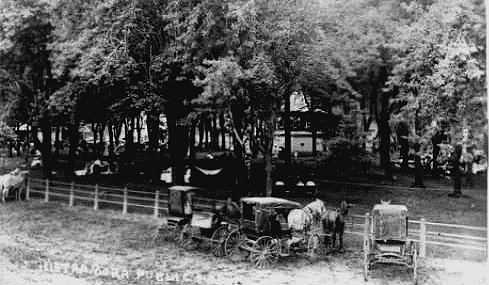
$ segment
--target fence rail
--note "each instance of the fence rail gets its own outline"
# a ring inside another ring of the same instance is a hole
[[[81,201],[89,202],[96,211],[102,206],[111,205],[122,206],[122,214],[127,214],[129,206],[131,210],[139,209],[152,210],[153,216],[157,218],[168,212],[168,193],[153,192],[124,189],[95,185],[79,184],[30,178],[27,182],[26,199],[30,198],[30,193],[38,193],[40,197],[44,197],[44,201],[48,203],[50,196],[68,199],[70,207]],[[419,244],[421,257],[425,255],[427,245],[439,246],[480,251],[487,255],[487,228],[425,221],[426,220],[409,220],[409,224],[413,226],[409,231],[409,238]],[[345,233],[355,236],[364,236],[366,215],[350,214],[347,219]],[[216,203],[222,203],[226,201],[201,197],[195,197],[193,205],[197,210],[212,209]],[[477,235],[467,234],[468,230]],[[462,230],[464,233],[455,233]]]

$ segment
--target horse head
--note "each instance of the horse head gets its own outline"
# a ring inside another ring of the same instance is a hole
[[[338,210],[341,214],[345,216],[348,215],[349,208],[353,206],[353,204],[350,204],[348,203],[344,200],[343,199],[340,203],[340,205]]]

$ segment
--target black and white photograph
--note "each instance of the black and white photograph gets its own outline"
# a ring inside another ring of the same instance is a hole
[[[0,285],[424,285],[464,285],[489,284],[487,171],[489,152],[488,126],[487,1],[479,0],[0,0]]]

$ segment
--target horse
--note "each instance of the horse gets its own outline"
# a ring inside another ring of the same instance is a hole
[[[339,244],[339,251],[343,250],[343,236],[345,225],[345,218],[348,214],[348,210],[352,205],[343,200],[340,204],[338,209],[332,210],[327,210],[322,216],[322,221],[323,229],[324,233],[331,234],[331,245],[334,247],[336,243],[336,237],[338,234]]]
[[[290,211],[287,218],[287,222],[290,229],[298,231],[302,231],[308,229],[316,222],[320,222],[322,217],[326,211],[326,208],[323,201],[316,197],[316,200],[308,204],[302,209],[294,209]]]
[[[25,186],[25,177],[28,171],[22,171],[17,168],[7,174],[0,176],[0,184],[1,200],[4,204],[6,198],[9,194],[10,190],[16,190],[15,197],[16,200],[21,200],[22,191]]]

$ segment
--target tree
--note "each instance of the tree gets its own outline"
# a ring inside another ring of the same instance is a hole
[[[414,20],[399,28],[400,37],[392,46],[396,52],[395,61],[396,65],[389,83],[392,87],[400,89],[399,96],[394,100],[402,105],[395,117],[407,118],[412,128],[411,136],[415,134],[420,137],[425,137],[425,141],[429,140],[432,134],[436,133],[434,127],[442,122],[448,122],[452,139],[460,140],[463,129],[471,125],[476,129],[481,129],[485,122],[484,112],[475,112],[485,107],[484,86],[484,63],[481,32],[482,15],[478,12],[483,2],[479,1],[455,1],[437,2],[428,8],[426,12],[413,2],[410,6],[405,6],[406,11],[418,16],[413,16]],[[468,122],[469,113],[471,118]]]
[[[32,134],[36,145],[41,149],[44,167],[43,172],[45,177],[51,177],[51,126],[52,122],[47,102],[56,85],[53,79],[51,63],[49,59],[51,53],[48,47],[52,37],[53,27],[49,21],[48,4],[32,0],[18,3],[11,1],[3,1],[3,17],[0,28],[0,39],[2,43],[0,53],[1,67],[11,76],[7,79],[17,87],[9,92],[11,102],[6,110],[8,116],[15,117],[27,119],[28,123],[32,125]],[[42,145],[36,140],[38,127],[42,132]]]

